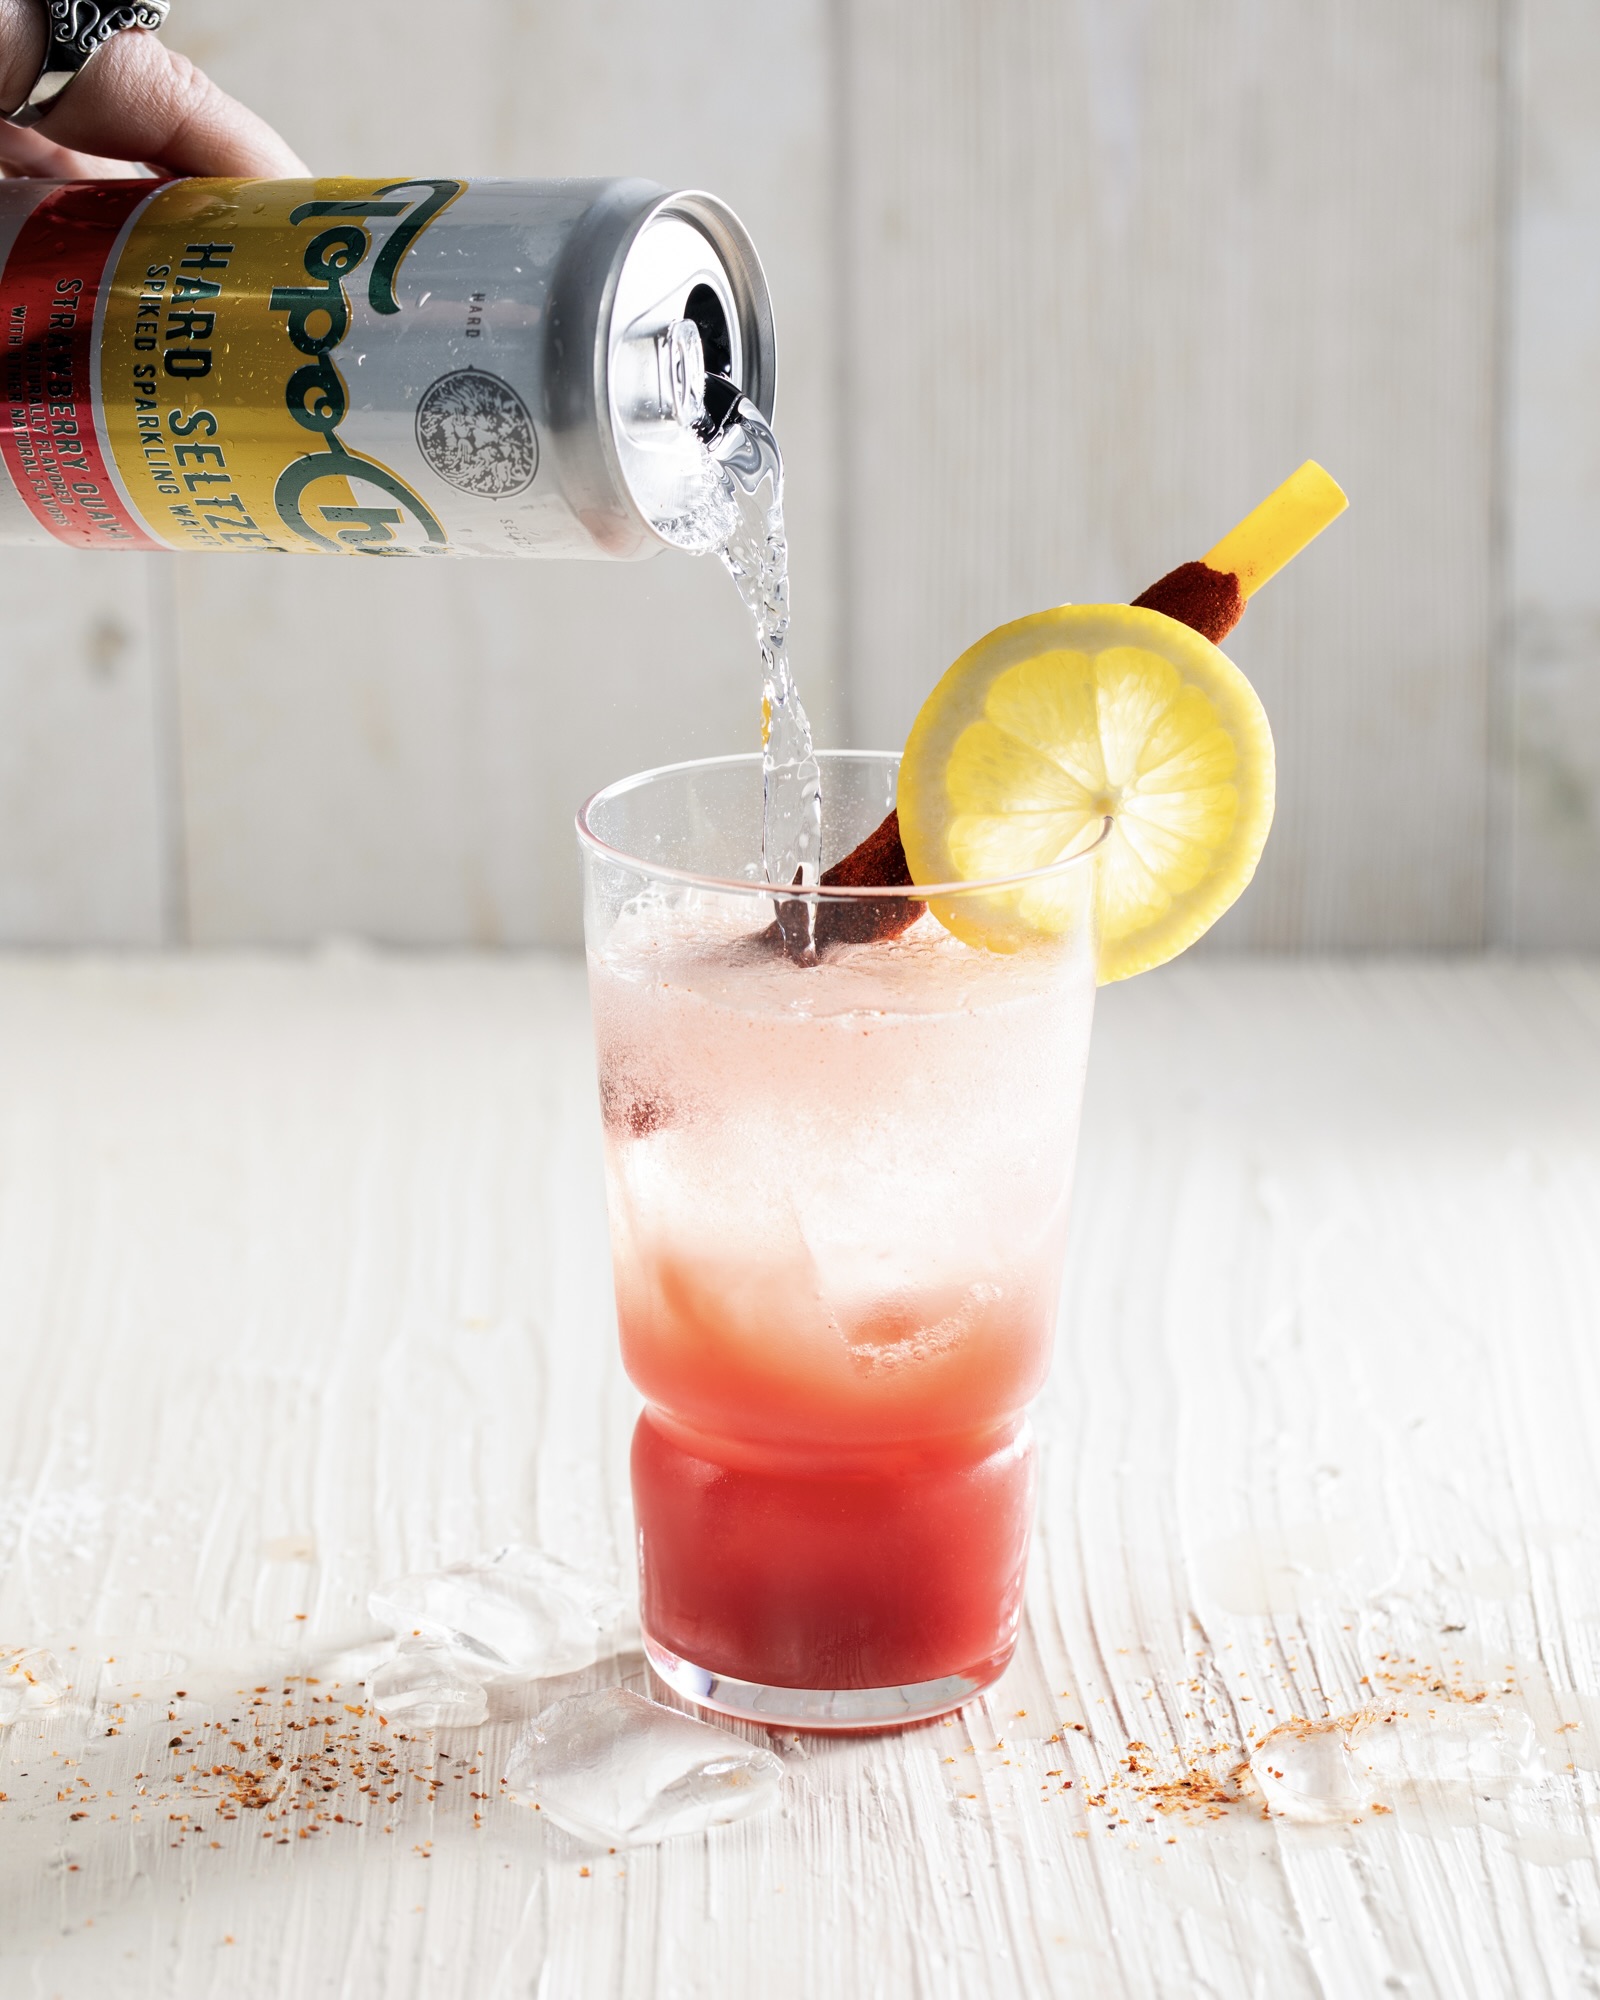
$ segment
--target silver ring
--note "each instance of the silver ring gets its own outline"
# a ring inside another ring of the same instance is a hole
[[[170,10],[170,0],[121,0],[121,4],[106,4],[104,0],[45,0],[47,19],[47,43],[39,75],[20,105],[6,116],[12,125],[24,128],[36,125],[48,114],[90,59],[113,35],[131,28],[159,30]]]

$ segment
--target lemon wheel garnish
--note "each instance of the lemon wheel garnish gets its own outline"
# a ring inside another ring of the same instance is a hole
[[[900,832],[914,882],[989,881],[1045,868],[1092,843],[1107,818],[1111,825],[1096,862],[1101,982],[1115,981],[1164,963],[1191,944],[1230,906],[1251,879],[1273,817],[1274,753],[1268,718],[1245,676],[1209,640],[1158,612],[1124,605],[1064,606],[994,630],[955,662],[927,699],[911,731],[900,767],[898,801]],[[933,898],[935,915],[966,942],[1005,951],[1080,920],[1080,892],[1059,875],[981,896]]]

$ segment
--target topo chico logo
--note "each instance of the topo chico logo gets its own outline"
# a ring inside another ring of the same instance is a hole
[[[498,499],[522,492],[535,478],[539,457],[537,438],[531,417],[519,394],[503,380],[479,369],[463,368],[439,377],[424,391],[416,411],[415,432],[419,450],[429,467],[451,486],[474,495]]]
[[[346,387],[333,359],[350,329],[352,314],[345,281],[362,267],[372,246],[371,218],[398,218],[368,272],[367,297],[373,313],[392,316],[401,310],[395,287],[399,265],[419,233],[463,191],[461,180],[397,181],[355,200],[319,200],[298,204],[288,215],[292,228],[312,219],[331,221],[306,246],[302,262],[308,285],[272,286],[268,310],[286,315],[286,331],[292,346],[312,359],[289,376],[284,389],[285,405],[296,422],[322,439],[324,445],[290,462],[277,477],[273,501],[282,524],[313,546],[333,551],[383,555],[407,553],[394,532],[409,516],[432,550],[449,547],[446,531],[411,488],[386,466],[348,449],[338,433],[349,408]],[[357,485],[374,488],[396,505],[345,504]],[[327,501],[319,497],[327,481],[334,482]]]

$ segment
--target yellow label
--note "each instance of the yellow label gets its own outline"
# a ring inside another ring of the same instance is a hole
[[[398,555],[449,546],[446,528],[396,469],[350,443],[351,374],[376,349],[393,353],[399,272],[415,240],[464,190],[462,181],[331,179],[316,181],[181,181],[156,192],[134,219],[116,264],[104,311],[100,387],[106,433],[122,480],[151,532],[175,548]]]

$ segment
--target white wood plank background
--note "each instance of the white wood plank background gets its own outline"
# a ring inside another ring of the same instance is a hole
[[[369,1636],[364,1594],[379,1577],[524,1537],[621,1578],[628,1565],[625,1447],[633,1407],[614,1354],[592,1067],[579,968],[561,960],[391,961],[346,951],[297,962],[210,957],[0,964],[0,1644],[52,1642],[75,1673],[74,1698],[51,1717],[0,1730],[0,1991],[19,2000],[506,2000],[1088,1996],[1114,2000],[1572,2000],[1600,1977],[1600,1483],[1594,1301],[1600,1293],[1600,972],[1557,964],[1189,962],[1104,994],[1089,1089],[1061,1350],[1041,1411],[1042,1507],[1021,1653],[998,1690],[950,1724],[857,1743],[787,1745],[784,1807],[770,1819],[617,1857],[581,1845],[489,1793],[522,1711],[575,1686],[643,1676],[637,1653],[500,1704],[486,1731],[397,1744],[401,1800],[373,1822],[350,1783],[326,1801],[347,1820],[280,1846],[255,1812],[171,1821],[169,1737],[242,1714],[294,1747],[282,1687],[326,1697],[329,1656]],[[1351,1826],[1306,1829],[1240,1804],[1214,1818],[1162,1815],[1125,1767],[1135,1741],[1159,1780],[1186,1743],[1241,1745],[1287,1714],[1353,1713],[1386,1683],[1436,1669],[1500,1686],[1534,1730],[1545,1775],[1507,1797],[1448,1787]]]
[[[1589,0],[1304,0],[1104,5],[1097,0],[783,0],[757,9],[693,0],[665,15],[640,1],[464,0],[450,11],[448,60],[428,0],[352,0],[338,14],[348,69],[306,63],[330,19],[312,0],[188,0],[168,32],[329,170],[428,157],[469,172],[637,171],[714,186],[744,212],[770,266],[782,331],[781,429],[792,470],[798,664],[821,734],[892,742],[948,657],[988,623],[1054,597],[1126,593],[1212,536],[1303,454],[1322,453],[1358,503],[1318,553],[1262,596],[1234,645],[1266,696],[1282,748],[1281,818],[1256,888],[1219,936],[1223,946],[1592,945],[1600,940],[1600,564],[1600,407],[1589,385],[1600,342],[1600,170],[1592,109],[1600,83],[1600,20]],[[594,783],[655,759],[749,741],[751,670],[733,597],[713,567],[666,557],[635,570],[519,565],[400,578],[350,565],[281,577],[198,560],[98,580],[130,642],[116,697],[35,651],[37,628],[76,658],[75,611],[29,556],[0,556],[6,601],[28,607],[0,664],[0,939],[304,940],[344,932],[415,942],[573,940],[578,919],[569,808]],[[308,624],[332,657],[307,658]]]
[[[1267,945],[1479,942],[1484,927],[1497,260],[1497,0],[1341,0],[1337,6],[1222,4],[933,0],[913,38],[897,8],[850,10],[852,305],[864,326],[912,327],[912,352],[855,387],[847,492],[862,532],[851,537],[853,651],[878,669],[850,690],[865,734],[900,741],[928,685],[928,671],[1007,617],[1066,598],[1123,600],[1211,543],[1306,456],[1323,460],[1356,497],[1349,519],[1254,604],[1229,648],[1259,685],[1280,745],[1279,818],[1255,887],[1218,938]],[[907,502],[892,499],[907,467],[916,469]]]
[[[82,562],[65,549],[0,550],[0,586],[6,606],[0,649],[0,939],[49,944],[158,944],[181,934],[181,810],[175,754],[170,566],[160,558],[129,557],[125,562]]]
[[[1497,931],[1507,942],[1600,947],[1600,399],[1600,118],[1600,11],[1586,0],[1521,0],[1514,54],[1521,82],[1512,278],[1517,309],[1511,331],[1507,510],[1510,531],[1509,672],[1504,690],[1509,790]]]

